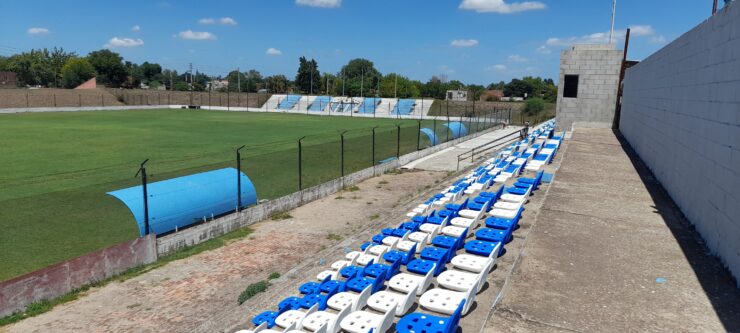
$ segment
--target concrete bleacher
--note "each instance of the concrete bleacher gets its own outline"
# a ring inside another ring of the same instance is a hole
[[[357,112],[359,113],[368,114],[375,114],[378,106],[381,101],[381,99],[379,98],[372,97],[368,98],[364,98],[363,100],[357,108]]]
[[[391,113],[395,115],[411,115],[414,111],[417,104],[417,100],[411,99],[400,99],[394,107]]]
[[[311,100],[309,102],[310,107],[309,107],[308,111],[313,112],[324,112],[329,106],[331,102],[332,98],[331,96],[316,96]]]
[[[303,97],[304,96],[298,95],[286,95],[279,103],[277,107],[277,109],[282,110],[290,110],[294,108]]]

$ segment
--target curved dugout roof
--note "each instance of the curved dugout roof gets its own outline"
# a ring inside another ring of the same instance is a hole
[[[454,139],[460,138],[461,137],[467,135],[468,132],[466,128],[463,123],[459,122],[450,122],[443,125],[445,126],[450,130],[452,134]]]
[[[147,187],[148,192],[149,218],[150,228],[153,233],[160,234],[176,230],[211,217],[221,215],[235,210],[237,205],[237,170],[232,167],[151,183]],[[139,228],[140,235],[145,235],[144,224],[143,189],[140,185],[132,187],[106,193],[121,200],[129,209],[134,216]],[[257,203],[257,196],[256,191],[251,181],[244,173],[240,173],[242,205],[247,206]]]
[[[438,144],[439,142],[438,138],[436,134],[432,129],[428,128],[422,128],[421,131],[421,133],[427,136],[432,146],[434,146]]]

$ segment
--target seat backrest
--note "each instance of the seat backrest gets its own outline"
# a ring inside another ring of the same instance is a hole
[[[393,323],[393,321],[395,318],[396,306],[389,308],[384,315],[382,320],[377,328],[378,333],[379,332],[384,332],[388,331]]]
[[[372,285],[369,285],[361,292],[352,307],[352,311],[356,311],[361,309],[365,307],[367,304],[367,302],[372,293]]]
[[[462,312],[463,315],[467,313],[474,302],[475,297],[477,292],[476,285],[478,284],[474,284],[473,286],[466,291],[465,304],[465,305]]]
[[[453,313],[447,322],[443,331],[445,333],[456,333],[459,322],[462,316],[463,310],[468,303],[467,300],[463,300],[458,306],[458,308]]]

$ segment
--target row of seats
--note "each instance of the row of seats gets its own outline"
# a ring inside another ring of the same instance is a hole
[[[299,95],[287,95],[285,98],[280,101],[277,108],[280,110],[289,110],[293,108],[300,100],[303,97]]]
[[[511,145],[451,186],[420,204],[407,214],[408,220],[393,228],[385,228],[357,250],[347,253],[344,259],[332,263],[330,268],[318,274],[315,281],[305,283],[299,287],[300,296],[289,297],[279,302],[276,311],[265,311],[252,319],[254,330],[243,330],[238,333],[305,332],[334,333],[341,331],[359,333],[375,332],[386,333],[392,326],[396,317],[400,317],[395,327],[396,332],[437,332],[452,333],[457,330],[460,318],[469,311],[495,265],[497,258],[505,253],[505,244],[511,241],[529,197],[538,187],[545,173],[540,169],[533,177],[520,177],[523,171],[541,155],[548,155],[548,164],[559,148],[563,137],[552,137],[554,123],[550,121],[536,130],[526,139]],[[407,313],[416,303],[424,312]],[[437,287],[428,289],[435,279]]]

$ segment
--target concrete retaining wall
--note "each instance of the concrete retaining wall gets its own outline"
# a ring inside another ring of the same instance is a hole
[[[24,309],[26,305],[37,301],[56,298],[82,286],[114,276],[130,268],[154,262],[157,258],[156,249],[156,240],[152,235],[93,252],[77,258],[61,263],[0,283],[0,317],[5,316]]]
[[[182,249],[222,235],[247,226],[268,218],[274,214],[290,210],[341,191],[345,187],[351,186],[370,178],[377,176],[406,164],[480,135],[489,131],[485,131],[415,152],[403,155],[398,160],[368,168],[362,170],[337,179],[248,208],[239,213],[231,214],[157,239],[157,251],[160,256],[170,254]]]
[[[720,258],[740,282],[740,5],[734,3],[627,71],[626,76],[620,127],[622,133],[705,240],[710,250]]]

